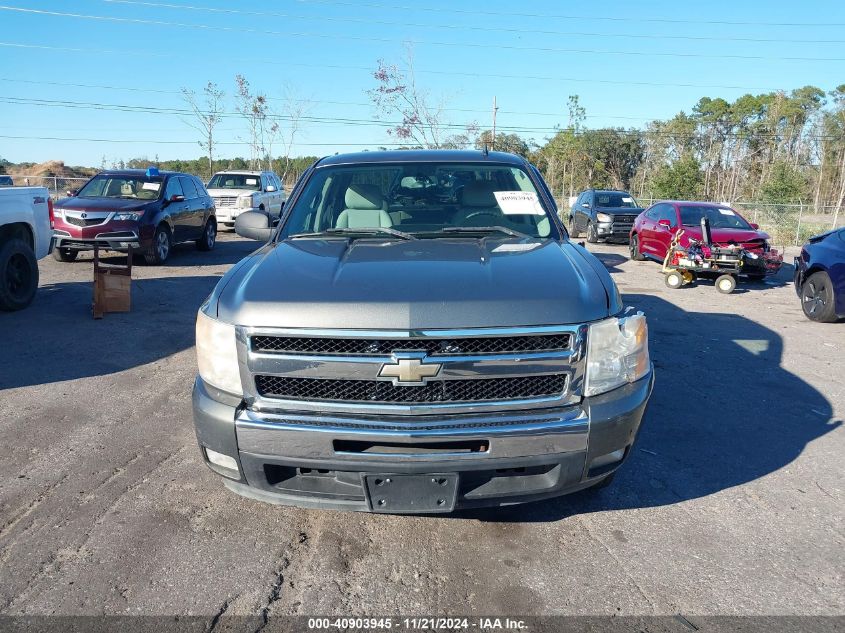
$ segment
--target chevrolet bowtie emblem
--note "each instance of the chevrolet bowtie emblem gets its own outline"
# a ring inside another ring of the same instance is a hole
[[[421,386],[426,384],[428,378],[432,378],[437,376],[441,368],[441,364],[431,363],[423,363],[421,358],[394,358],[395,362],[383,365],[378,375],[382,378],[393,378],[393,385],[406,386]]]

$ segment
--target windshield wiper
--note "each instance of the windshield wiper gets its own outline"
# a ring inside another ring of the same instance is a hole
[[[419,239],[412,235],[389,227],[368,227],[354,228],[348,227],[346,228],[330,228],[320,232],[294,234],[289,236],[290,239],[301,238],[311,238],[324,237],[327,235],[334,235],[347,236],[364,235],[366,236],[383,234],[388,235],[405,240],[414,240]]]
[[[438,232],[443,233],[487,233],[498,232],[506,234],[513,237],[524,238],[530,238],[532,236],[503,226],[498,225],[494,226],[483,226],[479,227],[459,226],[444,227]]]

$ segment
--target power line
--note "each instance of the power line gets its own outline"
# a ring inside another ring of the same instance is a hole
[[[416,73],[443,76],[453,76],[475,78],[534,80],[546,82],[565,82],[631,86],[681,88],[739,90],[750,91],[771,91],[779,88],[718,84],[701,84],[681,82],[663,82],[618,80],[595,78],[580,78],[563,76],[469,72],[438,70],[415,69]],[[96,55],[119,55],[126,56],[133,55],[147,58],[154,57],[172,59],[184,59],[184,55],[151,51],[142,51],[64,47],[0,41],[0,46],[38,50],[60,51]],[[373,72],[373,67],[326,64],[313,64],[298,62],[285,62],[286,67],[297,67],[313,69],[354,70],[363,71],[369,74]],[[265,58],[241,58],[227,57],[227,61],[233,62],[257,64],[277,64]]]
[[[706,41],[735,41],[765,43],[795,43],[806,44],[806,38],[795,39],[781,38],[755,38],[736,36],[698,36],[657,34],[589,32],[478,26],[474,25],[417,23],[404,21],[391,21],[368,18],[296,15],[284,12],[262,11],[177,4],[136,0],[101,0],[105,3],[170,9],[229,15],[241,15],[253,17],[269,17],[293,20],[369,24],[375,24],[383,26],[434,29],[442,29],[454,31],[473,31],[489,33],[506,33],[540,35],[638,39],[657,40]],[[830,40],[814,39],[813,44],[845,44],[845,40]]]
[[[26,136],[0,135],[0,138],[15,140],[30,140],[53,141],[110,143],[143,143],[181,145],[196,145],[196,141],[157,140],[143,139],[110,139],[77,137],[73,138],[67,137]],[[405,147],[413,144],[405,143],[296,143],[297,146],[322,147],[354,146],[359,147]],[[246,142],[226,141],[215,141],[214,145],[244,145]]]
[[[116,86],[97,84],[80,83],[34,80],[0,77],[0,81],[22,84],[102,89],[107,90],[161,94],[182,95],[181,90],[170,90]],[[301,100],[307,104],[336,105],[373,108],[372,102],[358,102],[327,100],[320,100],[309,98],[305,98]],[[615,119],[637,121],[650,121],[659,117],[640,117],[616,115],[586,114],[586,118]],[[562,117],[565,113],[559,112],[526,112],[500,109],[499,113],[526,116]],[[440,109],[445,112],[459,112],[477,114],[488,114],[488,110],[444,107]],[[269,101],[286,101],[287,98],[271,96],[266,96]]]
[[[625,23],[632,22],[675,24],[751,26],[802,27],[843,27],[845,23],[822,22],[818,23],[796,22],[731,21],[727,20],[691,20],[664,18],[645,18],[579,15],[541,14],[518,12],[499,12],[487,10],[470,10],[457,8],[451,6],[447,9],[429,7],[422,5],[406,6],[364,2],[353,2],[333,0],[295,0],[304,4],[325,4],[358,8],[365,7],[370,8],[409,11],[419,11],[454,14],[463,14],[481,16],[525,17],[529,18],[608,21]]]
[[[35,99],[1,96],[0,102],[21,105],[51,107],[64,107],[99,111],[104,110],[111,110],[149,114],[158,114],[182,116],[193,116],[193,111],[173,108],[158,108],[151,106],[140,106],[128,104],[106,104],[100,103]],[[536,132],[547,133],[572,132],[577,135],[588,133],[593,134],[646,136],[679,140],[699,140],[701,135],[675,133],[671,132],[616,129],[589,129],[581,130],[574,128],[530,128],[506,127],[498,129],[516,133]],[[394,127],[399,123],[374,119],[342,119],[323,117],[299,117],[300,121],[304,120],[325,125],[353,125],[383,127]],[[733,139],[745,139],[752,138],[777,140],[787,135],[776,133],[740,133],[721,133],[720,138]],[[842,135],[824,135],[802,134],[803,138],[819,140],[823,139],[840,140]],[[440,124],[441,129],[462,130],[466,127],[459,124]],[[265,118],[273,120],[288,120],[292,118],[285,115],[269,115]],[[239,118],[244,116],[238,113],[229,112],[220,114],[226,118]]]
[[[454,42],[431,40],[400,40],[393,38],[285,31],[275,31],[262,29],[196,24],[146,19],[73,13],[0,5],[0,10],[38,15],[123,23],[196,29],[206,31],[238,32],[275,37],[318,38],[322,39],[424,45],[460,48],[511,50],[553,53],[615,55],[658,57],[675,57],[710,59],[763,60],[832,62],[845,62],[845,58],[827,57],[773,56],[725,54],[721,55],[681,52],[659,52],[568,48],[562,48],[543,46],[521,46],[498,43],[484,43]]]

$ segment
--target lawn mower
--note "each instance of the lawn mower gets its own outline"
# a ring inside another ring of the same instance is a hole
[[[675,233],[663,263],[664,280],[667,287],[676,289],[693,282],[700,276],[715,276],[715,286],[718,292],[729,295],[736,287],[738,277],[746,260],[757,256],[738,245],[723,247],[713,246],[709,220],[702,217],[702,241],[690,238],[686,247],[680,245],[681,238],[684,234],[682,228]]]

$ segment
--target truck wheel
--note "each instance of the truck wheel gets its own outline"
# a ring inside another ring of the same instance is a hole
[[[205,226],[202,236],[196,241],[197,249],[201,251],[210,251],[213,249],[216,242],[217,228],[216,222],[214,218],[209,218]]]
[[[152,243],[145,251],[144,256],[146,263],[152,265],[159,265],[164,264],[169,256],[172,244],[172,240],[169,227],[165,224],[160,224],[156,229]]]
[[[715,284],[717,291],[723,294],[728,294],[732,293],[736,286],[736,280],[733,275],[726,274],[718,277],[716,280]]]
[[[631,237],[629,246],[630,250],[630,259],[636,261],[642,261],[646,258],[642,254],[639,249],[639,240],[638,235],[635,234]]]
[[[673,270],[665,274],[664,282],[667,287],[671,289],[677,289],[682,287],[684,283],[684,278],[682,272],[675,270]]]
[[[822,270],[809,276],[802,286],[800,295],[804,314],[811,320],[818,322],[833,322],[837,320],[833,289],[829,275]]]
[[[52,253],[55,260],[61,262],[71,262],[76,260],[78,255],[78,251],[71,250],[66,248],[55,248]]]
[[[579,232],[577,230],[575,219],[572,215],[569,220],[569,231],[570,238],[576,238],[579,236]]]
[[[595,225],[592,221],[589,221],[587,227],[587,242],[592,243],[597,243],[599,239]]]
[[[17,239],[13,239],[8,241],[0,247],[0,310],[9,311],[21,310],[26,307],[32,302],[38,286],[39,274],[37,261],[32,250],[26,242]]]

